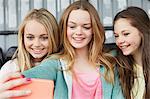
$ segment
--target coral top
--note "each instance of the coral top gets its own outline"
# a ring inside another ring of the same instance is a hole
[[[95,73],[96,74],[90,73],[82,73],[75,71],[76,77],[76,79],[73,79],[73,83],[72,94],[72,99],[102,99],[102,85],[99,74]]]

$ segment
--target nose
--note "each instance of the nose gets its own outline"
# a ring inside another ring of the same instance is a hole
[[[79,26],[77,29],[75,34],[78,35],[82,35],[82,31],[83,33],[82,28],[82,27]]]
[[[34,39],[33,44],[35,47],[39,47],[41,45],[40,40],[41,39],[38,38]]]
[[[117,37],[116,40],[116,44],[123,44],[125,41],[126,40],[122,37]]]

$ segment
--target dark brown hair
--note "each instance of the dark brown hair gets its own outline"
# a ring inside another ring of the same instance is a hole
[[[144,97],[145,99],[150,98],[150,64],[150,42],[149,44],[150,36],[150,21],[149,17],[146,12],[142,9],[137,7],[128,7],[128,8],[120,12],[115,16],[113,24],[115,24],[115,23],[118,19],[123,18],[129,20],[130,24],[134,27],[138,29],[140,31],[140,35],[142,39],[140,49],[141,47],[142,55],[142,62],[143,72],[145,80],[145,92]],[[134,83],[135,75],[134,77],[133,67],[134,63],[134,59],[131,55],[125,56],[124,56],[119,48],[118,49],[118,53],[117,58],[118,60],[121,64],[121,66],[118,65],[118,70],[120,75],[120,79],[124,95],[126,99],[131,99],[132,88]]]

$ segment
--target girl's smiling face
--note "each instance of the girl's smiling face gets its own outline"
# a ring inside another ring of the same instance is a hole
[[[68,19],[67,28],[67,37],[70,43],[74,48],[78,49],[86,47],[88,47],[88,45],[92,38],[92,33],[91,20],[90,16],[88,12],[80,9],[76,10],[71,11],[71,12]]]
[[[42,60],[44,56],[48,53],[49,49],[49,47],[48,34],[46,31],[45,27],[40,23],[35,20],[30,20],[32,21],[28,21],[25,27],[24,32],[24,39],[25,49],[29,52],[32,57],[40,61],[41,60]]]
[[[116,45],[120,48],[124,55],[133,55],[139,53],[140,51],[141,38],[139,30],[131,25],[129,20],[128,20],[124,18],[121,18],[117,20],[114,25],[114,33],[116,40]]]

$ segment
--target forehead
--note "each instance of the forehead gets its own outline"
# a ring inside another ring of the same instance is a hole
[[[131,25],[130,20],[128,20],[124,18],[121,18],[117,20],[114,25],[114,33],[118,34],[121,33],[126,32],[124,31],[129,32],[133,34],[140,34],[140,31],[135,27]]]
[[[119,31],[123,29],[131,29],[129,28],[133,27],[130,23],[130,21],[124,18],[121,18],[117,20],[114,25],[114,29],[115,31]]]
[[[91,20],[89,12],[84,10],[79,9],[77,10],[72,10],[69,16],[68,22],[72,21],[75,22],[80,22],[78,23],[82,22],[86,22],[89,23]]]
[[[40,23],[35,20],[29,20],[31,21],[27,21],[27,22],[24,29],[24,33],[27,34],[27,33],[30,34],[36,35],[47,34],[46,30],[43,24]]]
[[[131,26],[130,21],[130,20],[123,18],[119,18],[121,19],[116,20],[114,25],[118,26],[121,25]]]

